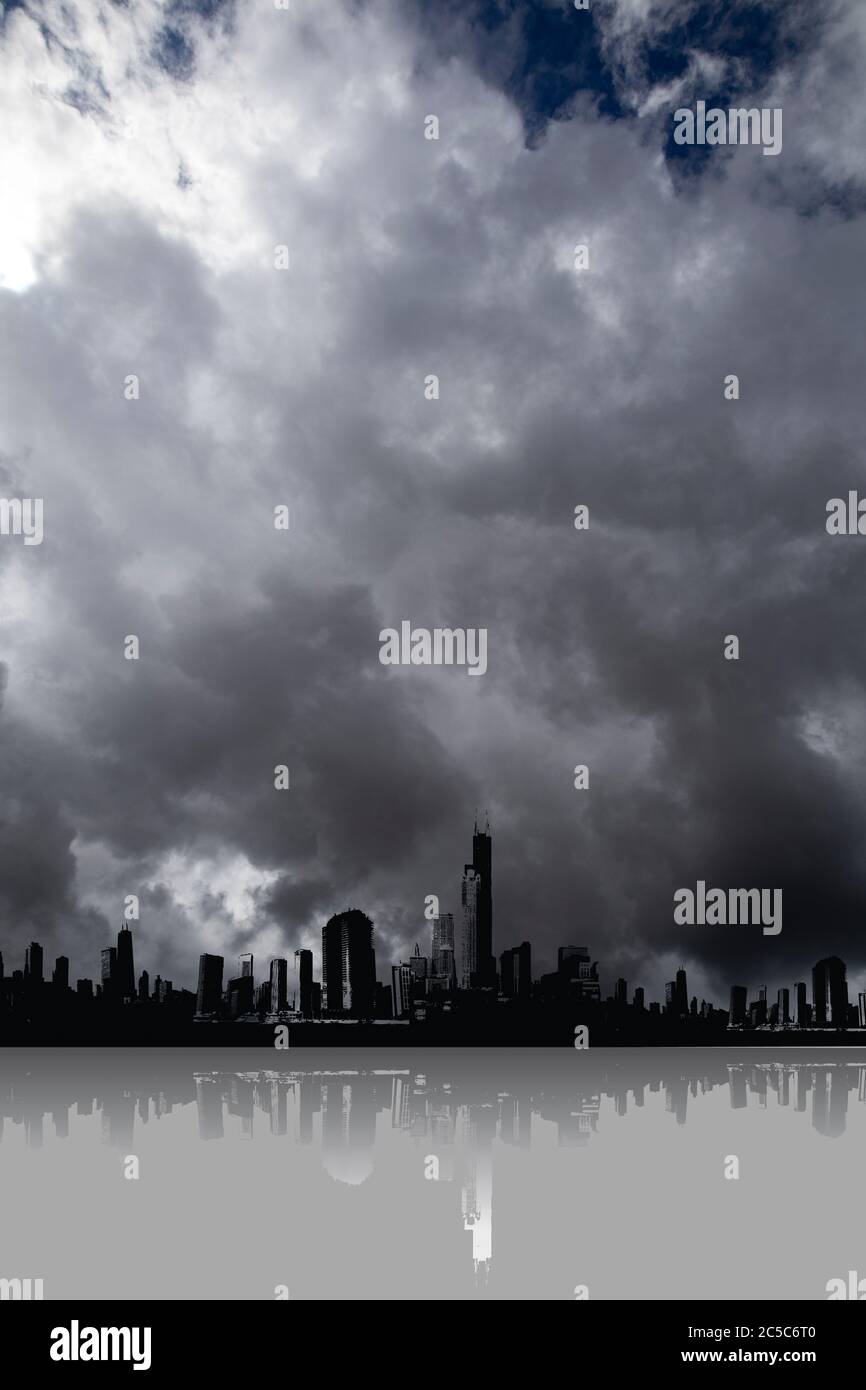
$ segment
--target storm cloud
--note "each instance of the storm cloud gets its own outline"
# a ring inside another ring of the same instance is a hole
[[[5,495],[44,498],[44,544],[0,537],[0,904],[7,971],[33,936],[91,977],[130,892],[141,897],[137,964],[191,987],[201,949],[273,955],[313,946],[331,912],[358,905],[374,918],[379,969],[426,939],[425,895],[455,913],[476,810],[489,813],[494,843],[494,950],[531,939],[537,970],[552,966],[559,943],[587,944],[608,987],[619,973],[656,995],[681,962],[695,990],[725,1005],[729,983],[788,985],[822,955],[841,954],[854,984],[866,971],[865,591],[863,538],[827,536],[825,502],[866,484],[862,447],[865,14],[861,5],[645,3],[438,5],[312,0],[200,5],[129,2],[8,5],[0,34],[3,216],[0,234],[0,475]],[[770,160],[757,148],[675,149],[672,111],[695,100],[784,109],[784,151]],[[696,883],[784,890],[784,932],[769,941],[755,928],[675,926],[672,893]],[[420,627],[486,628],[489,669],[475,681],[457,668],[382,667],[378,632],[407,618]],[[573,790],[574,765],[590,767],[590,790]],[[722,657],[727,634],[740,636],[740,661]],[[290,790],[274,790],[275,765],[290,767]],[[140,660],[123,659],[127,635],[139,636]],[[589,507],[589,530],[574,530],[576,505]],[[289,506],[289,530],[274,529],[276,506]],[[575,270],[575,245],[589,247],[589,269]],[[728,375],[739,376],[739,400],[724,399]]]

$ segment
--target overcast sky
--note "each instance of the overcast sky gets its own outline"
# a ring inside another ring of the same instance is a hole
[[[141,897],[136,964],[192,988],[200,951],[268,957],[319,944],[328,915],[358,905],[375,920],[379,972],[426,937],[425,895],[456,913],[476,808],[490,812],[494,851],[494,950],[531,939],[538,969],[552,967],[559,943],[587,944],[608,988],[619,973],[655,995],[683,962],[693,991],[726,1005],[729,983],[791,985],[827,953],[847,960],[851,986],[864,987],[866,884],[866,538],[827,536],[826,501],[866,485],[863,457],[866,7],[856,1],[593,0],[588,15],[564,0],[486,3],[308,0],[178,1],[27,0],[0,23],[0,492],[44,500],[44,543],[0,536],[0,948],[10,971],[34,936],[88,977],[120,924],[125,894]],[[676,147],[673,110],[696,102],[783,108],[783,149]],[[406,618],[415,625],[487,628],[488,672],[379,664],[379,631]],[[782,888],[784,928],[674,926],[673,891],[701,879],[713,886]],[[723,659],[725,635],[740,636],[740,661]],[[290,790],[274,790],[274,765],[290,767]],[[590,767],[589,791],[572,788],[577,763]],[[589,270],[574,270],[575,244],[589,245]],[[590,507],[589,530],[573,529],[576,504]],[[740,377],[740,400],[723,398],[728,373]],[[290,530],[274,529],[277,505],[290,506]],[[140,638],[140,660],[123,659],[128,634]],[[424,399],[429,373],[440,377],[439,400]],[[438,116],[439,140],[423,138],[427,116]],[[140,399],[124,399],[128,375],[139,377]]]

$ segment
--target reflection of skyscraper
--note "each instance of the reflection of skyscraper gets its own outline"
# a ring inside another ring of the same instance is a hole
[[[488,1283],[492,1253],[492,1145],[496,1130],[496,1119],[493,1110],[487,1107],[469,1107],[463,1114],[465,1176],[461,1188],[461,1208],[465,1229],[472,1233],[472,1255],[476,1284],[483,1286]]]
[[[837,957],[830,957],[817,962],[813,970],[813,1021],[815,1026],[819,1027],[831,1025],[836,1028],[848,1027],[848,994],[845,963]]]
[[[738,1066],[731,1066],[729,1070],[729,1077],[731,1108],[735,1109],[746,1108],[748,1091],[746,1074],[743,1068]]]
[[[116,992],[119,999],[124,1000],[131,1000],[136,996],[135,984],[132,934],[128,927],[124,925],[120,929],[117,939],[116,973]]]
[[[464,1229],[472,1232],[472,1254],[476,1283],[485,1284],[489,1277],[492,1254],[492,1153],[486,1146],[472,1155],[470,1174],[461,1191],[461,1205],[464,1222]]]
[[[332,1016],[347,1015],[360,1019],[374,1017],[376,973],[373,939],[373,923],[361,910],[352,909],[331,918],[324,927],[322,935],[323,979],[326,1012]]]
[[[199,1014],[216,1013],[222,1000],[224,957],[202,953],[200,957],[196,1008]]]
[[[818,1067],[815,1072],[812,1107],[812,1123],[817,1132],[827,1137],[836,1138],[845,1133],[848,1097],[848,1072],[846,1067]]]
[[[357,1185],[365,1181],[373,1171],[376,1130],[376,1079],[366,1075],[355,1075],[349,1080],[340,1076],[326,1076],[322,1079],[321,1092],[322,1123],[321,1128],[323,1165],[332,1178],[343,1183]]]
[[[200,1075],[196,1077],[196,1096],[200,1138],[203,1140],[222,1139],[224,1134],[223,1119],[223,1095],[216,1076]],[[201,956],[201,962],[206,959],[213,960],[222,958]]]

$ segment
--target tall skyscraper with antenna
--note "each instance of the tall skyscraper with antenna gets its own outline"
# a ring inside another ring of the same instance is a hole
[[[120,1000],[135,998],[136,992],[132,935],[131,930],[124,924],[118,933],[114,974],[115,993]]]
[[[472,866],[477,877],[476,898],[476,917],[475,986],[480,987],[495,987],[497,974],[493,948],[492,865],[492,842],[490,832],[489,819],[485,817],[485,829],[479,832],[477,818],[473,833]]]

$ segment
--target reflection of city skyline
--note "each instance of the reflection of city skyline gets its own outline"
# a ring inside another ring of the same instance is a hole
[[[559,1145],[575,1147],[586,1143],[606,1114],[622,1117],[646,1104],[647,1095],[663,1094],[665,1110],[684,1125],[690,1100],[727,1085],[732,1109],[743,1108],[751,1099],[764,1109],[771,1102],[810,1114],[813,1129],[829,1138],[844,1134],[849,1096],[866,1103],[866,1060],[861,1053],[827,1060],[769,1062],[753,1058],[711,1059],[698,1050],[689,1060],[664,1052],[627,1058],[620,1049],[610,1049],[602,1059],[578,1062],[557,1050],[558,1067],[534,1059],[517,1066],[494,1056],[479,1062],[447,1054],[434,1060],[422,1054],[408,1066],[327,1063],[274,1065],[271,1052],[266,1065],[237,1067],[198,1065],[177,1059],[114,1069],[86,1052],[75,1067],[54,1069],[45,1050],[26,1053],[26,1065],[7,1055],[0,1077],[0,1142],[6,1125],[24,1125],[29,1147],[40,1147],[48,1118],[58,1139],[69,1137],[71,1108],[80,1116],[100,1115],[105,1142],[122,1146],[132,1141],[136,1126],[169,1114],[176,1108],[196,1104],[201,1139],[223,1138],[225,1117],[237,1118],[242,1135],[254,1138],[258,1111],[272,1135],[292,1137],[297,1144],[314,1143],[317,1118],[322,1149],[336,1179],[357,1184],[367,1174],[335,1156],[344,1149],[362,1151],[374,1146],[378,1117],[389,1115],[391,1127],[446,1148],[466,1142],[530,1145],[533,1117],[556,1126]],[[293,1131],[290,1136],[290,1105],[294,1107]]]
[[[556,1051],[556,1064],[506,1060],[495,1054],[483,1060],[419,1054],[408,1066],[331,1064],[329,1055],[316,1063],[290,1061],[275,1067],[271,1053],[259,1067],[199,1066],[182,1058],[107,1062],[85,1054],[73,1064],[52,1068],[41,1051],[6,1060],[0,1085],[0,1142],[11,1127],[23,1126],[27,1147],[41,1148],[49,1121],[57,1140],[70,1138],[70,1114],[101,1121],[103,1143],[123,1149],[132,1148],[137,1127],[194,1104],[201,1141],[222,1140],[231,1121],[236,1135],[251,1140],[264,1133],[303,1146],[320,1144],[323,1168],[337,1183],[356,1187],[372,1177],[381,1125],[402,1133],[420,1149],[426,1177],[455,1186],[454,1214],[470,1237],[476,1289],[487,1287],[493,1254],[494,1157],[497,1144],[530,1149],[536,1124],[555,1126],[557,1145],[580,1150],[604,1124],[614,1123],[658,1099],[658,1105],[681,1126],[704,1095],[726,1086],[730,1108],[785,1106],[809,1116],[812,1127],[824,1137],[837,1138],[845,1132],[849,1098],[866,1103],[866,1060],[855,1056],[821,1060],[771,1062],[733,1056],[709,1059],[705,1050],[684,1061],[667,1053],[626,1058],[621,1050],[576,1061]]]

